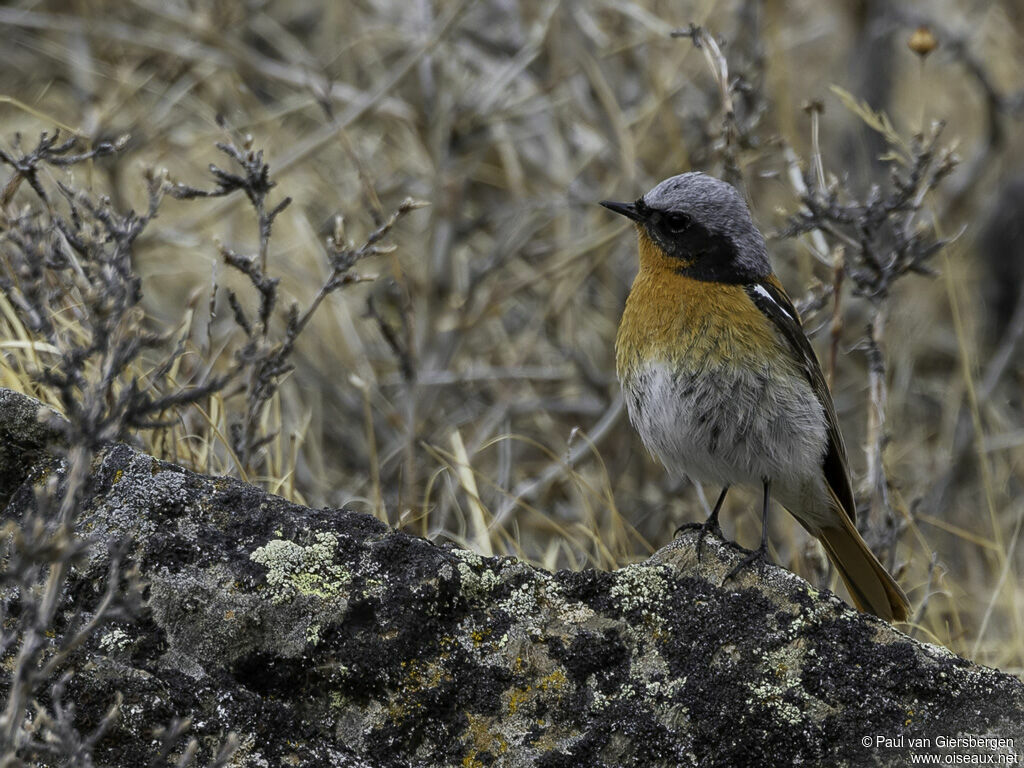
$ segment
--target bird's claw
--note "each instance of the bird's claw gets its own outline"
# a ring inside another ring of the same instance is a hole
[[[702,523],[686,523],[678,527],[673,536],[678,536],[683,530],[692,530],[696,529],[698,533],[696,546],[697,558],[699,564],[702,560],[702,546],[705,537],[710,533],[720,539],[725,540],[724,535],[716,516],[712,515]]]
[[[756,564],[759,571],[769,562],[768,548],[764,542],[761,546],[745,555],[737,565],[729,571],[722,581],[722,585],[733,579],[743,570],[751,565]]]

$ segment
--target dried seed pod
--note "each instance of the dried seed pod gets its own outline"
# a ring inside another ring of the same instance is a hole
[[[938,45],[938,41],[931,29],[926,25],[921,25],[912,33],[908,40],[908,47],[914,52],[923,58],[933,51]]]

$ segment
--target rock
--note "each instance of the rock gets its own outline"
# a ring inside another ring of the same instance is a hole
[[[149,589],[137,620],[103,627],[74,657],[68,690],[82,731],[98,723],[119,690],[124,697],[119,721],[95,747],[97,765],[146,766],[155,748],[152,729],[187,715],[207,759],[230,731],[241,743],[231,764],[249,766],[611,766],[906,765],[911,738],[1006,737],[1024,749],[1024,685],[1009,675],[972,664],[936,646],[920,643],[779,568],[750,569],[724,587],[719,584],[743,553],[715,539],[706,540],[703,563],[696,563],[693,535],[683,535],[646,561],[613,571],[545,572],[511,558],[488,558],[396,532],[359,511],[304,508],[235,480],[199,475],[120,445],[110,445],[93,465],[93,499],[77,520],[78,529],[98,542],[66,591],[66,610],[91,610],[103,588],[110,539],[125,541]],[[30,510],[50,434],[27,415],[36,409],[26,397],[0,392],[0,493],[10,501],[3,518],[19,520]]]
[[[62,437],[58,429],[53,425],[52,420],[59,417],[50,409],[33,399],[0,386],[0,487],[0,506],[6,507],[12,494],[22,483],[35,465],[45,458],[47,448],[62,441]]]

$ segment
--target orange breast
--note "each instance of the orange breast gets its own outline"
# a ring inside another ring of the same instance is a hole
[[[766,348],[780,344],[772,324],[754,305],[742,286],[698,281],[675,272],[679,262],[666,256],[641,230],[640,237],[640,269],[629,295],[616,339],[616,363],[620,379],[627,377],[641,364],[660,359],[684,370],[703,359],[713,364],[727,358],[738,364],[751,364],[763,356]]]

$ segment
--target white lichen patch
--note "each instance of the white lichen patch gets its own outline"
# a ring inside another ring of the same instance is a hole
[[[594,683],[595,677],[592,675],[587,679],[586,684],[591,693],[591,699],[590,712],[597,713],[604,711],[616,701],[620,698],[619,694],[612,696],[603,693]]]
[[[314,596],[328,601],[343,594],[352,577],[344,566],[335,562],[334,558],[338,545],[337,537],[328,531],[315,534],[313,543],[305,546],[283,539],[275,539],[251,553],[250,559],[268,568],[266,578],[274,605],[293,600],[297,595]]]
[[[99,647],[109,653],[127,649],[133,644],[133,640],[129,634],[120,628],[115,628],[104,634],[99,640]]]
[[[815,590],[808,585],[807,590],[812,596],[814,601],[810,609],[803,608],[784,629],[788,640],[793,640],[799,638],[813,628],[818,626],[824,621],[834,617],[834,607],[832,603],[826,600]]]
[[[648,699],[658,702],[663,701],[672,701],[685,684],[687,679],[685,676],[681,678],[671,678],[658,681],[648,681],[644,684],[645,688],[645,694]]]
[[[540,583],[533,581],[528,581],[509,593],[508,597],[498,602],[496,607],[506,612],[513,618],[515,622],[520,624],[528,637],[537,638],[543,635],[543,626],[547,623],[548,615],[542,608],[539,593],[543,587]],[[552,606],[554,616],[558,614],[558,606]]]
[[[581,602],[566,602],[564,605],[560,606],[556,612],[558,620],[566,625],[577,626],[593,620],[596,615],[593,609]]]
[[[517,619],[528,619],[537,615],[539,608],[536,592],[532,583],[526,582],[510,592],[507,598],[499,602],[498,607]]]
[[[759,706],[770,709],[774,712],[774,716],[781,720],[791,724],[797,724],[806,719],[798,706],[790,701],[786,701],[781,697],[787,688],[778,686],[773,683],[762,683],[760,684],[751,684],[749,687],[753,695],[752,699],[747,702],[752,706]]]
[[[801,651],[792,647],[786,647],[770,653],[762,654],[757,666],[767,671],[770,676],[748,683],[748,687],[752,694],[749,704],[770,708],[781,719],[791,723],[796,723],[806,719],[806,715],[798,704],[802,703],[805,708],[814,705],[800,683]]]
[[[615,581],[609,593],[619,604],[624,613],[640,612],[643,617],[659,625],[663,622],[661,618],[663,613],[660,609],[668,587],[667,576],[670,569],[666,566],[657,566],[633,564],[624,567],[615,572]]]

